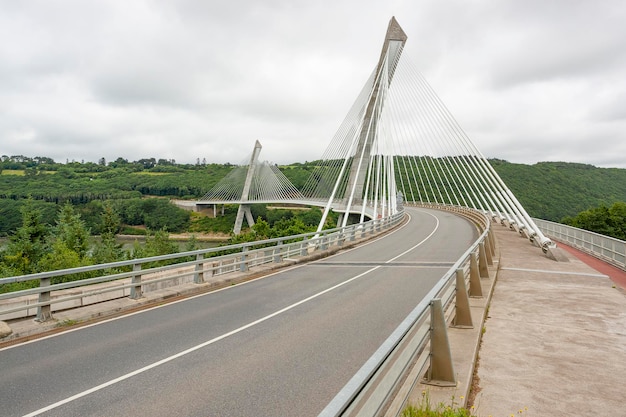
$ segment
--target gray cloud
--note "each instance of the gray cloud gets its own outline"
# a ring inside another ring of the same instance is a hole
[[[298,0],[208,2],[149,0],[131,2],[108,0],[85,2],[79,0],[0,2],[0,36],[7,41],[0,43],[0,153],[49,156],[59,161],[152,157],[191,162],[203,157],[212,162],[241,162],[258,138],[264,145],[262,158],[281,163],[318,159],[376,63],[388,19],[394,14],[410,38],[404,52],[421,70],[485,156],[526,163],[557,160],[626,167],[625,114],[626,82],[626,6],[620,1],[461,1],[440,2],[435,0],[382,2],[349,0],[311,2]]]

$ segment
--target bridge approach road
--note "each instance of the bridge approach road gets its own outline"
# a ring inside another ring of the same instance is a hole
[[[391,233],[358,247],[312,263],[284,270],[257,280],[0,350],[0,397],[3,416],[43,415],[48,416],[264,416],[317,415],[479,235],[477,229],[466,220],[450,213],[424,209],[406,208],[411,220]]]

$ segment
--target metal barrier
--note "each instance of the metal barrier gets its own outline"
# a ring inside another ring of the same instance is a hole
[[[39,287],[0,294],[0,306],[4,307],[0,312],[0,321],[16,318],[15,313],[22,312],[19,318],[34,314],[28,311],[36,309],[37,320],[44,321],[51,318],[54,311],[127,296],[134,299],[141,298],[146,290],[154,289],[160,285],[174,285],[191,282],[198,284],[205,282],[207,277],[237,272],[246,272],[253,268],[272,263],[281,263],[288,259],[306,256],[317,251],[324,251],[358,239],[370,237],[375,234],[389,229],[400,223],[405,214],[401,212],[396,215],[359,224],[311,233],[246,243],[152,257],[4,278],[0,278],[0,284],[23,282],[33,280],[39,280]],[[51,284],[51,278],[95,272],[99,275],[95,277],[55,284]],[[84,290],[53,297],[52,293],[86,286],[92,286]],[[165,266],[151,266],[158,262],[176,262]],[[94,284],[109,284],[95,289]],[[36,301],[31,297],[25,296],[37,295]],[[12,306],[7,307],[8,302],[13,302]]]
[[[489,277],[489,267],[493,261],[495,246],[489,218],[483,213],[463,207],[428,205],[424,207],[454,212],[471,220],[483,233],[445,274],[322,412],[321,416],[355,415],[364,416],[376,416],[389,405],[397,388],[403,381],[410,368],[417,367],[424,383],[442,386],[456,386],[456,381],[447,336],[448,323],[456,327],[473,328],[468,297],[482,297],[481,278]],[[127,289],[130,297],[141,297],[147,285],[188,276],[195,283],[205,282],[206,276],[246,271],[257,266],[273,262],[283,262],[288,258],[301,256],[369,236],[399,224],[404,216],[404,212],[392,217],[320,232],[182,253],[2,279],[0,283],[19,282],[34,279],[40,279],[40,287],[6,294],[0,294],[0,301],[23,295],[39,294],[38,302],[30,305],[1,310],[0,317],[11,312],[38,307],[37,317],[42,321],[50,317],[52,304],[103,292]],[[101,271],[124,267],[133,269],[125,272],[72,282],[49,285],[51,277],[94,271]],[[52,298],[50,292],[122,279],[126,280],[114,286],[62,298]],[[183,262],[160,267],[144,268],[147,263],[189,258]],[[145,275],[164,274],[165,276],[144,280]],[[219,254],[232,251],[236,253]]]
[[[495,251],[495,244],[488,217],[480,212],[462,207],[428,205],[423,207],[451,211],[470,219],[482,230],[482,234],[454,265],[446,273],[397,328],[325,408],[319,415],[324,417],[337,416],[379,416],[394,399],[394,394],[411,368],[416,366],[420,375],[424,375],[423,383],[440,386],[456,386],[456,377],[453,367],[447,335],[448,321],[453,327],[468,328],[473,327],[468,297],[482,297],[480,277],[489,278],[488,266],[492,264]],[[394,413],[399,416],[406,401],[405,397]]]
[[[626,270],[626,242],[599,234],[570,226],[544,220],[537,219],[533,219],[544,234],[558,241],[590,254],[604,261],[620,268]]]

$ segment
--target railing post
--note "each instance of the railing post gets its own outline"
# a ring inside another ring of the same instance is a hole
[[[195,265],[194,280],[194,284],[199,284],[204,282],[204,263],[200,262]],[[202,261],[204,258],[203,254],[197,254],[196,256],[196,260],[198,261]]]
[[[328,249],[328,238],[327,234],[323,234],[321,237],[320,246],[321,250],[325,250]]]
[[[470,288],[469,292],[470,296],[475,297],[483,297],[482,291],[482,287],[480,279],[477,256],[475,252],[470,253]]]
[[[473,323],[470,310],[469,299],[465,279],[464,270],[460,268],[456,270],[456,288],[455,317],[453,323],[453,327],[464,328],[473,328]]]
[[[492,256],[491,245],[489,241],[489,234],[487,234],[484,241],[483,242],[485,246],[485,252],[487,263],[490,266],[494,265],[493,264],[493,260]]]
[[[300,255],[303,256],[309,255],[308,254],[308,239],[305,237],[304,237],[301,243],[300,251]]]
[[[451,352],[447,332],[447,326],[442,306],[441,299],[433,299],[430,304],[431,315],[430,332],[430,365],[423,383],[433,385],[450,387],[457,385],[451,356]]]
[[[356,237],[356,226],[353,226],[350,233],[349,238],[349,239],[351,242],[355,241]]]
[[[490,245],[492,254],[495,256],[496,251],[495,238],[493,231],[494,230],[490,227],[488,232],[489,240]]]
[[[479,244],[479,267],[480,277],[485,278],[489,278],[488,264],[487,262],[486,251],[484,241],[480,243]]]
[[[136,285],[131,287],[130,296],[131,299],[138,299],[142,297],[142,293],[141,280],[142,280],[140,271],[142,267],[140,263],[133,264],[133,272],[137,273],[131,277],[131,283]]]
[[[279,240],[276,245],[274,251],[274,263],[280,263],[283,261],[282,252],[282,240]]]
[[[43,322],[52,319],[51,306],[49,302],[51,298],[50,290],[48,291],[39,293],[38,302],[46,302],[47,304],[37,307],[37,316],[36,321]],[[40,278],[40,287],[46,287],[50,286],[51,279],[49,278]]]
[[[248,248],[249,247],[245,246],[242,248],[241,261],[240,266],[240,270],[241,272],[245,272],[248,270],[247,255]]]

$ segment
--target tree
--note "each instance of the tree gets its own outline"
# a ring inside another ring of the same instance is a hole
[[[30,198],[22,208],[22,224],[11,238],[4,255],[5,265],[20,274],[28,274],[38,272],[38,268],[37,263],[45,254],[47,250],[46,241],[48,230],[41,220],[41,212],[33,207],[32,201]]]
[[[38,263],[38,266],[41,271],[49,271],[79,267],[84,265],[86,260],[80,256],[77,252],[67,247],[66,243],[62,240],[58,239],[52,244],[51,251],[45,254]],[[69,281],[69,279],[59,278],[52,283]]]
[[[123,259],[124,252],[122,249],[122,245],[117,243],[116,236],[120,228],[120,217],[109,202],[103,205],[103,211],[101,215],[101,235],[100,233],[101,240],[95,247],[92,256],[95,263],[106,263],[118,261]]]
[[[610,221],[612,225],[614,234],[613,233],[613,237],[622,240],[626,240],[626,202],[616,202],[609,210]]]
[[[59,217],[53,231],[53,239],[61,242],[70,250],[75,252],[81,260],[85,257],[89,248],[89,244],[90,232],[81,218],[79,214],[75,212],[72,204],[66,203],[59,214]]]
[[[136,241],[131,256],[131,257],[135,259],[169,254],[178,252],[178,245],[170,239],[169,234],[166,229],[161,229],[146,236],[146,241],[144,246],[142,248]],[[159,261],[148,264],[147,267],[152,267],[166,265],[172,263],[172,261]]]
[[[622,202],[616,202],[609,209],[604,205],[580,212],[575,217],[567,217],[562,220],[562,223],[582,229],[623,240],[626,240],[626,203]]]

